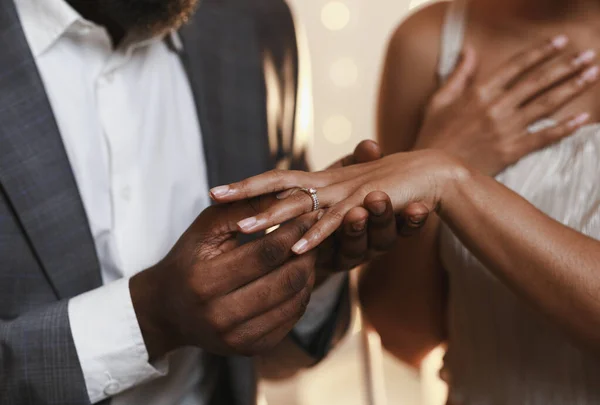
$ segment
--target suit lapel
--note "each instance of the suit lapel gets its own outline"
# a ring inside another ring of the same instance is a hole
[[[270,155],[267,133],[264,80],[260,45],[256,39],[255,22],[242,6],[233,6],[222,0],[203,0],[191,23],[182,28],[181,36],[184,47],[182,58],[188,73],[198,111],[209,175],[210,186],[237,181],[249,176],[263,172],[273,167],[273,160]]]
[[[12,1],[0,1],[0,48],[2,52],[0,59],[0,141],[0,182],[29,240],[34,251],[56,292],[60,298],[68,298],[100,286],[101,282],[99,266],[87,219],[58,129],[34,60],[31,54]]]

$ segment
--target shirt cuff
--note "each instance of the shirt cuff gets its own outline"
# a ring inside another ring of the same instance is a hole
[[[149,357],[132,303],[129,288],[129,279],[122,279],[69,300],[68,308],[71,330],[91,403],[94,404],[147,381],[166,375],[168,371],[168,364],[166,360],[153,365],[148,362]]]
[[[330,277],[313,292],[305,313],[296,325],[294,329],[297,337],[303,342],[309,342],[315,337],[328,319],[335,308],[340,296],[340,291],[348,280],[346,273],[337,273]]]

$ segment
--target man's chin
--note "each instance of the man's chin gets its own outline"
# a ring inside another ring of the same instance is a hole
[[[134,33],[145,36],[161,34],[180,27],[188,21],[195,11],[199,0],[99,0],[103,2],[103,10],[127,32]]]

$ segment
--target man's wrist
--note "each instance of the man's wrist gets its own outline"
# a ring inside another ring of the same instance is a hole
[[[173,327],[169,323],[164,313],[165,304],[164,299],[163,288],[160,275],[161,272],[159,267],[153,267],[132,277],[129,284],[131,298],[140,329],[146,346],[150,361],[157,360],[175,349],[179,346],[177,342],[176,334]]]
[[[165,375],[168,371],[168,364],[159,362],[149,363],[147,350],[134,309],[129,288],[130,279],[124,278],[70,299],[68,305],[70,328],[91,403],[98,403],[109,397],[151,380]]]

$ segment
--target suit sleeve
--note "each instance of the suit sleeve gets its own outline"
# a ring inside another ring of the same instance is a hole
[[[165,358],[151,364],[131,299],[129,287],[129,279],[124,278],[73,298],[69,302],[69,316],[72,334],[90,402],[95,404],[144,383],[166,375],[168,371],[168,362]]]
[[[72,405],[87,405],[99,402],[145,382],[165,375],[168,370],[167,363],[163,361],[153,365],[148,362],[148,356],[131,301],[127,279],[123,279],[70,299],[30,312],[13,319],[0,321],[0,405],[40,405],[49,404]]]
[[[83,376],[72,336],[68,314],[68,301],[61,301],[52,305],[30,311],[14,319],[0,321],[0,402],[4,405],[34,405],[53,404],[88,405],[89,401]]]

